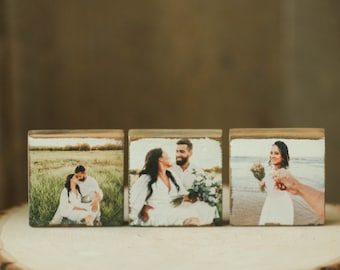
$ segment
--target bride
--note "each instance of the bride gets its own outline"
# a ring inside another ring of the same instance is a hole
[[[289,154],[287,145],[281,141],[276,141],[272,146],[269,163],[271,166],[264,179],[259,182],[261,190],[265,188],[267,192],[267,196],[264,203],[259,221],[259,225],[294,225],[294,209],[292,200],[284,185],[280,186],[279,189],[275,187],[275,183],[272,177],[271,172],[279,169],[284,170],[288,170],[289,164]]]
[[[130,192],[130,213],[131,225],[154,226],[167,226],[190,225],[203,225],[212,224],[216,214],[216,209],[201,201],[191,202],[186,194],[186,190],[180,182],[177,182],[171,172],[166,170],[172,166],[168,155],[160,148],[155,148],[148,152],[145,159],[145,164],[141,172],[139,177],[132,186]],[[184,202],[176,207],[172,204],[172,200],[182,194]]]
[[[93,222],[97,215],[99,210],[92,211],[92,207],[90,203],[82,203],[82,195],[78,184],[79,180],[77,174],[69,174],[66,178],[65,186],[61,193],[60,198],[59,205],[50,225],[55,225],[60,224],[62,218],[66,218],[76,224],[84,224],[88,226],[93,226]]]

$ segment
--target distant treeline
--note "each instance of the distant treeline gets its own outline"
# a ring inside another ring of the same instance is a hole
[[[204,169],[204,172],[209,173],[222,173],[222,168],[218,166],[216,166],[208,169]],[[141,170],[134,169],[130,169],[129,172],[129,174],[136,175],[138,175],[139,174]]]
[[[216,167],[213,167],[209,169],[204,169],[205,172],[210,173],[222,173],[222,168],[218,166],[214,166]]]
[[[108,150],[123,150],[123,146],[122,145],[114,144],[109,144],[93,146],[91,147],[89,144],[86,143],[82,144],[73,145],[59,146],[30,146],[30,150],[37,151],[88,151],[99,150],[103,151]]]

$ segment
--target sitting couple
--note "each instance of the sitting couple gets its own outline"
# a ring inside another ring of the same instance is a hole
[[[184,183],[193,182],[193,174],[187,172],[195,168],[188,162],[192,152],[192,145],[190,141],[185,138],[177,142],[176,159],[177,166],[172,167],[169,157],[161,148],[156,148],[149,151],[146,156],[144,166],[138,179],[131,188],[130,195],[130,213],[131,225],[152,226],[211,225],[214,221],[214,219],[219,217],[217,208],[213,207],[202,201],[189,199],[187,190],[190,186],[185,187]],[[183,196],[183,202],[178,206],[173,206],[172,200],[179,196]],[[181,178],[180,171],[182,173],[186,172],[191,179],[187,179]]]
[[[61,193],[58,208],[50,224],[51,225],[61,224],[64,219],[74,224],[84,224],[88,226],[101,225],[100,220],[100,206],[99,204],[103,197],[103,193],[94,177],[87,176],[86,170],[84,166],[80,165],[75,168],[75,173],[67,175],[64,188]]]

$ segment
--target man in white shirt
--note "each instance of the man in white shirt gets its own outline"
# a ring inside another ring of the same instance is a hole
[[[187,190],[193,187],[193,184],[199,174],[205,174],[202,168],[198,167],[190,162],[190,159],[193,153],[193,144],[189,139],[185,138],[177,141],[176,156],[176,165],[171,168],[171,171],[174,173],[176,180],[181,181],[185,189]],[[202,210],[202,204],[195,204],[198,198],[190,198],[186,194],[184,200],[191,202],[196,206],[198,211],[203,211],[206,215],[210,217],[212,223],[219,224],[220,218],[219,220],[219,215],[216,206],[211,206],[205,203],[205,206]]]
[[[203,172],[203,170],[190,162],[190,158],[192,155],[193,146],[190,140],[188,139],[181,139],[177,141],[176,156],[176,165],[172,169],[172,170],[179,179],[177,180],[182,181],[183,185],[185,188],[187,190],[192,187],[193,183],[195,179],[195,172],[198,174]]]
[[[78,177],[79,181],[78,185],[83,198],[87,202],[91,203],[93,213],[94,211],[95,213],[98,209],[98,213],[96,217],[95,222],[98,225],[100,225],[100,201],[102,200],[103,196],[103,192],[94,178],[90,176],[88,176],[85,167],[82,165],[78,165],[75,170],[75,173]]]

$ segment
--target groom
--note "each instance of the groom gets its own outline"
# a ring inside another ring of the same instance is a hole
[[[198,174],[204,174],[203,169],[193,164],[190,160],[192,156],[193,152],[193,144],[188,138],[184,138],[177,141],[176,154],[176,165],[171,168],[171,171],[176,175],[178,180],[181,181],[185,189],[187,190],[193,187],[193,184],[196,179]],[[219,225],[221,221],[218,211],[216,206],[210,206],[206,208],[206,214],[213,213],[215,217],[212,221],[215,225]],[[186,194],[184,200],[194,203],[199,199],[197,198],[190,198]],[[199,205],[196,206],[199,207]]]
[[[103,192],[100,188],[96,180],[92,177],[87,175],[85,167],[80,165],[75,168],[75,173],[78,177],[79,180],[78,184],[82,197],[86,197],[89,198],[87,202],[91,203],[92,211],[96,212],[96,211],[100,209],[100,202],[103,197]],[[58,208],[49,224],[52,225],[57,225],[62,223],[64,219],[60,212],[60,206]],[[98,213],[94,221],[94,226],[101,226],[100,215],[100,210],[96,213]],[[66,218],[66,222],[68,222],[67,220]]]
[[[99,186],[96,180],[92,177],[87,175],[86,168],[82,165],[80,165],[75,168],[75,173],[78,177],[79,181],[78,185],[83,198],[86,196],[91,204],[92,210],[93,211],[95,212],[100,209],[100,203],[103,197],[103,192]],[[98,211],[98,213],[96,217],[95,222],[98,225],[100,225],[100,211]]]
[[[193,145],[189,139],[181,139],[177,141],[176,156],[176,165],[169,168],[169,171],[174,174],[176,180],[180,181],[186,190],[192,187],[195,177],[194,172],[203,173],[202,169],[190,163],[190,158],[192,154]],[[146,205],[143,209],[142,217],[143,215],[147,220],[149,217],[148,212],[150,209],[150,207]],[[193,203],[197,200],[196,198],[192,199],[189,199],[188,195],[185,195],[184,200]]]
[[[187,190],[192,187],[193,183],[195,179],[195,173],[199,174],[204,172],[203,171],[203,170],[190,162],[190,159],[193,153],[193,146],[192,142],[188,139],[184,138],[177,141],[176,156],[176,166],[173,167],[172,170],[176,175],[182,182],[186,190]]]

